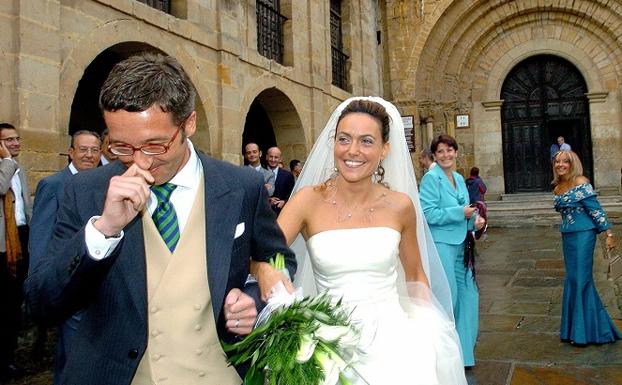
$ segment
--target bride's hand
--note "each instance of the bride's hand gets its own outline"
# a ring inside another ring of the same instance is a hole
[[[251,261],[251,273],[257,280],[259,287],[262,301],[265,302],[270,298],[273,288],[281,281],[289,293],[293,293],[294,289],[293,285],[287,276],[272,267],[269,263],[265,262]]]

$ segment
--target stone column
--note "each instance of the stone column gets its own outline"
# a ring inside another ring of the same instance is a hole
[[[590,120],[594,169],[594,182],[601,195],[613,195],[620,193],[620,169],[622,165],[621,138],[622,119],[620,110],[622,105],[619,91],[590,92],[586,94],[590,104]]]
[[[500,110],[504,100],[494,100],[478,103],[474,103],[472,111],[471,123],[475,140],[474,141],[474,162],[480,169],[480,174],[485,181],[488,189],[487,196],[493,196],[503,194],[505,191],[504,183],[503,156],[501,115]]]

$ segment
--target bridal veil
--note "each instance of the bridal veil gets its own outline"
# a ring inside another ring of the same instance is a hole
[[[403,269],[401,269],[399,283],[401,297],[435,306],[445,317],[453,322],[453,312],[449,285],[420,204],[416,178],[409,151],[405,140],[404,129],[400,113],[394,105],[379,97],[354,97],[342,102],[332,114],[325,127],[317,139],[306,161],[292,193],[293,195],[304,186],[314,186],[326,181],[333,174],[334,160],[334,139],[337,123],[343,109],[352,101],[358,99],[370,100],[381,104],[391,117],[389,141],[391,146],[389,154],[382,162],[385,171],[384,180],[392,190],[405,193],[412,199],[417,215],[417,237],[422,263],[431,288],[432,296],[424,284],[405,281]],[[295,251],[299,269],[294,280],[294,285],[303,289],[304,295],[313,295],[317,294],[311,263],[304,238],[300,234],[291,247]]]

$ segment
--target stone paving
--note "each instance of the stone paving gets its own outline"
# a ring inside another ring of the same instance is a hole
[[[487,240],[478,243],[477,277],[480,290],[480,331],[476,353],[476,366],[466,374],[471,385],[622,385],[622,342],[600,346],[574,347],[559,340],[559,328],[564,274],[560,234],[556,227],[489,229]],[[600,295],[618,326],[622,328],[622,317],[620,311],[619,283],[606,280],[607,261],[603,258],[604,243],[600,239],[594,265],[594,275]]]
[[[490,228],[487,240],[477,244],[478,252],[477,276],[480,289],[480,332],[476,353],[476,366],[467,372],[470,385],[622,385],[622,341],[615,344],[577,348],[560,342],[558,334],[564,273],[562,260],[560,235],[556,227],[531,227],[527,228]],[[622,279],[615,283],[606,280],[607,263],[600,248],[595,258],[594,274],[599,292],[610,313],[622,328],[622,316],[620,310],[621,296],[617,295]],[[48,345],[45,363],[27,363],[29,375],[9,385],[46,385],[51,383],[51,358],[53,347]],[[23,362],[27,360],[31,338],[23,338],[21,347]]]

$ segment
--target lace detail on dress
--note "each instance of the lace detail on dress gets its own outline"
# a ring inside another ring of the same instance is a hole
[[[599,232],[606,230],[609,226],[606,214],[598,202],[596,193],[590,183],[580,184],[561,194],[555,196],[554,201],[555,209],[562,215],[562,221],[560,228],[561,232],[584,230],[591,228],[597,228]]]

